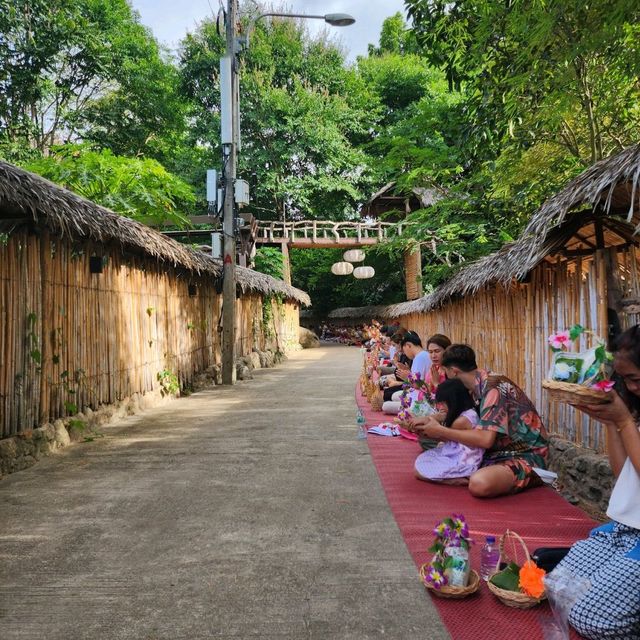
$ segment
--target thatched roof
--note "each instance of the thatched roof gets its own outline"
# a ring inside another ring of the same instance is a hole
[[[339,308],[329,313],[328,318],[331,319],[362,319],[369,320],[377,318],[381,318],[388,306],[382,305],[380,306],[350,307]]]
[[[600,161],[582,173],[557,194],[548,200],[533,216],[518,240],[503,247],[497,252],[468,265],[437,289],[430,299],[431,307],[440,304],[453,295],[466,295],[474,293],[492,283],[508,284],[514,280],[521,279],[546,257],[560,248],[582,227],[592,220],[599,219],[606,225],[609,217],[619,236],[625,235],[625,226],[620,221],[636,223],[635,233],[639,230],[637,216],[640,205],[640,145],[634,145],[617,155]]]
[[[631,240],[640,229],[640,144],[631,147],[616,155],[596,163],[573,180],[561,191],[546,202],[534,215],[517,241],[506,245],[496,252],[467,265],[432,293],[419,299],[381,308],[375,317],[393,318],[412,313],[425,312],[443,304],[452,297],[470,295],[491,284],[501,284],[505,286],[524,277],[546,257],[558,251],[580,247],[597,248],[595,222],[601,222],[606,246]],[[350,315],[339,317],[362,317],[361,312],[369,307],[346,309]],[[338,308],[333,314],[344,311]]]
[[[445,196],[445,191],[439,188],[415,187],[407,194],[399,194],[395,192],[396,182],[387,182],[382,188],[372,195],[369,201],[362,207],[361,216],[365,217],[367,216],[376,217],[384,213],[395,210],[407,213],[418,208],[425,208],[435,204]]]
[[[223,270],[222,262],[164,236],[158,232],[140,223],[117,214],[39,176],[0,160],[0,231],[8,231],[28,223],[44,226],[56,234],[71,239],[90,240],[101,244],[116,243],[123,248],[198,274],[209,274],[215,277],[221,277]],[[238,286],[242,292],[254,292],[266,295],[276,293],[284,295],[287,299],[310,306],[310,298],[306,293],[269,276],[238,266],[236,266]]]

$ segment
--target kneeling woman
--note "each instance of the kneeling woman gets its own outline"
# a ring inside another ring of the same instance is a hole
[[[415,463],[415,469],[416,477],[420,479],[451,484],[467,484],[469,476],[480,467],[485,450],[477,447],[470,447],[457,442],[447,441],[420,454]],[[436,408],[443,417],[442,425],[450,428],[464,430],[472,429],[479,423],[479,416],[475,410],[473,401],[468,391],[462,382],[456,379],[449,379],[438,385],[435,394]],[[420,432],[419,425],[415,431]]]
[[[575,575],[589,579],[591,583],[590,589],[572,608],[569,618],[571,625],[586,638],[628,640],[640,638],[640,435],[638,428],[640,417],[640,325],[636,325],[618,337],[613,367],[619,380],[620,395],[612,390],[613,399],[610,404],[581,406],[576,407],[605,424],[610,464],[617,479],[610,500],[607,514],[612,521],[593,530],[587,540],[577,542],[560,564]]]

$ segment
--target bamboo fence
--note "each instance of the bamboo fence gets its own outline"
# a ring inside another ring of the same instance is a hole
[[[162,373],[174,376],[181,385],[189,384],[197,373],[220,362],[221,295],[217,293],[215,280],[209,275],[199,276],[141,255],[124,254],[120,248],[63,241],[45,231],[34,234],[16,231],[0,249],[0,437],[6,437],[84,408],[113,403],[135,393],[144,393],[160,389]],[[285,348],[297,340],[299,314],[297,303],[266,299],[273,309],[271,327],[263,323],[263,295],[248,291],[237,299],[236,356],[246,355],[254,349]],[[90,273],[89,257],[103,256],[103,273]]]

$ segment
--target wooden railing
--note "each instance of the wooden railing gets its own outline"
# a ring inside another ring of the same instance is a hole
[[[400,235],[402,231],[402,225],[398,223],[382,222],[343,222],[312,220],[305,220],[296,222],[258,221],[257,230],[255,239],[257,243],[278,243],[285,242],[289,244],[338,244],[343,245],[374,244]]]

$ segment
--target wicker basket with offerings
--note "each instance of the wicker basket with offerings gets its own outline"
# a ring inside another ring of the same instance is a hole
[[[543,579],[545,575],[545,570],[539,568],[531,559],[526,545],[521,537],[515,532],[507,530],[501,538],[499,549],[500,555],[495,571],[490,577],[487,583],[489,590],[504,604],[513,608],[528,609],[542,602],[546,597]],[[524,561],[521,566],[516,563],[517,555],[516,544],[524,550]],[[509,541],[514,547],[513,555],[509,556],[506,552],[506,546]],[[507,566],[503,569],[499,569],[503,563]]]
[[[463,515],[454,514],[438,523],[434,529],[435,539],[433,545],[429,548],[429,552],[434,554],[430,562],[422,565],[419,573],[421,581],[430,593],[442,598],[459,599],[469,596],[478,590],[480,582],[479,574],[470,568],[469,553],[469,529]]]
[[[371,396],[370,402],[371,408],[375,411],[381,411],[384,402],[382,390],[376,387],[373,392]]]
[[[553,401],[575,404],[604,404],[611,401],[610,392],[614,384],[609,378],[612,355],[607,351],[603,340],[595,337],[595,345],[582,352],[572,352],[568,350],[571,344],[584,335],[594,335],[577,323],[568,330],[555,333],[549,337],[549,344],[554,354],[548,378],[541,383]]]

